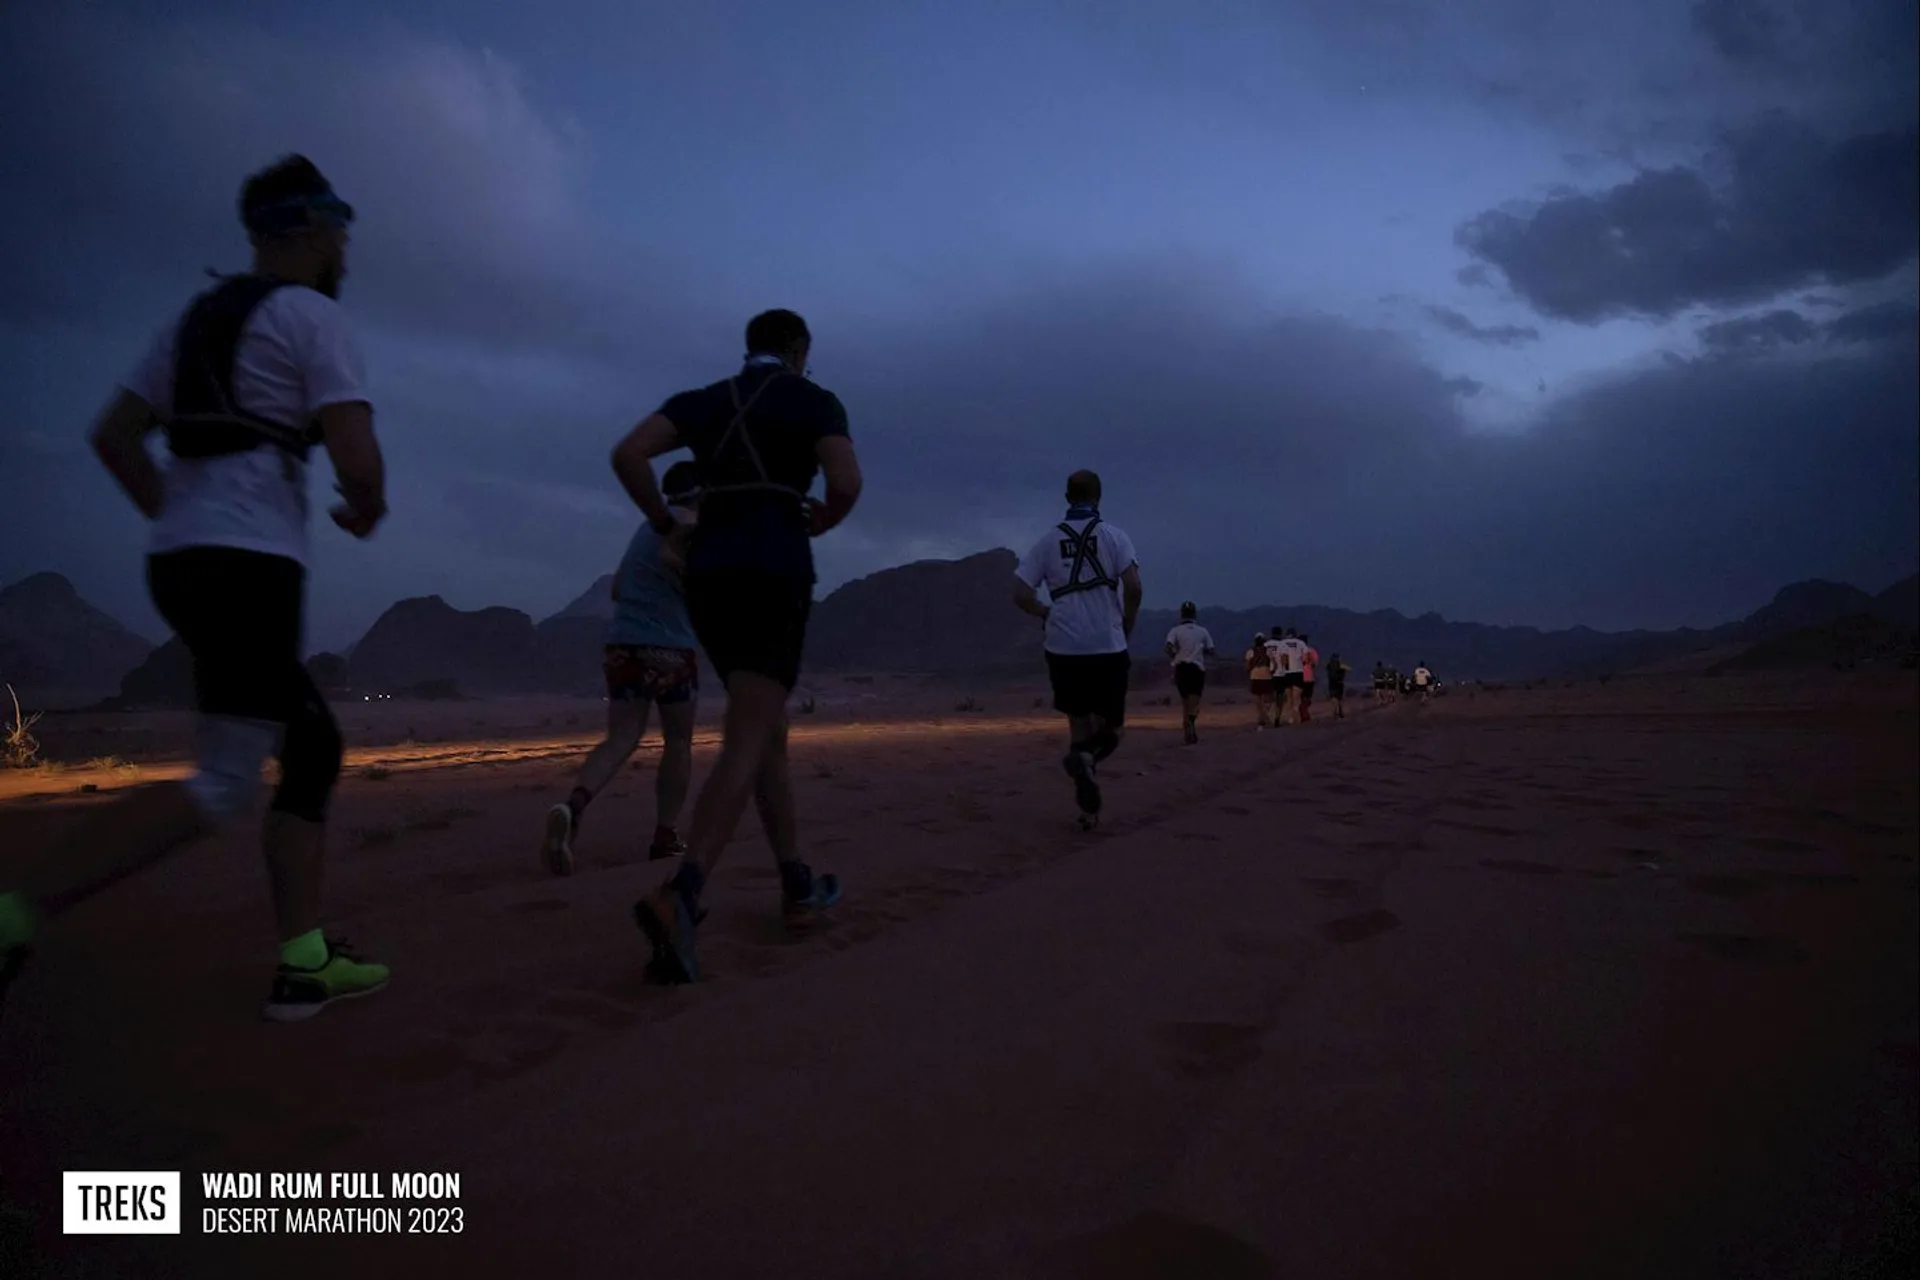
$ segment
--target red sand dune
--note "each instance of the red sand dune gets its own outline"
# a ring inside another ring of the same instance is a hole
[[[646,987],[628,904],[662,873],[638,859],[650,823],[652,750],[589,812],[574,878],[545,878],[534,853],[541,810],[559,796],[599,708],[464,703],[357,757],[339,800],[330,887],[334,920],[397,970],[391,991],[292,1028],[254,1021],[272,948],[262,874],[245,830],[195,849],[60,921],[0,1020],[0,1162],[17,1247],[64,1275],[1078,1277],[1787,1275],[1912,1248],[1919,929],[1914,856],[1920,770],[1914,679],[1829,676],[1788,680],[1647,680],[1470,694],[1255,735],[1240,697],[1217,693],[1197,748],[1180,746],[1174,712],[1136,694],[1137,728],[1109,770],[1109,818],[1093,837],[1071,833],[1058,724],[1031,711],[1032,689],[982,692],[983,713],[952,713],[950,690],[918,684],[837,687],[795,736],[806,845],[850,887],[832,925],[792,938],[778,925],[772,867],[751,824],[717,877],[702,953],[712,979],[683,991]],[[460,1173],[463,1234],[433,1237],[201,1237],[200,1172],[406,1169]],[[188,1179],[189,1233],[172,1239],[61,1237],[59,1169],[182,1169]],[[114,773],[73,771],[0,803],[0,851],[25,857]]]

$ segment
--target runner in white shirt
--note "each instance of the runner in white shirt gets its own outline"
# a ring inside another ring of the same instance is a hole
[[[1173,665],[1174,684],[1182,700],[1184,741],[1189,745],[1197,744],[1197,717],[1206,679],[1205,659],[1215,653],[1213,639],[1207,629],[1197,623],[1197,606],[1189,600],[1181,605],[1179,623],[1169,631],[1164,647]]]
[[[1092,830],[1103,802],[1095,768],[1119,746],[1130,674],[1129,641],[1143,596],[1138,564],[1131,538],[1099,516],[1101,485],[1097,474],[1082,469],[1068,478],[1066,497],[1069,506],[1065,519],[1038,541],[1016,567],[1015,605],[1045,622],[1044,651],[1057,710],[1068,717],[1070,740],[1063,766],[1074,782],[1082,830]],[[1042,603],[1036,592],[1044,584],[1050,599]]]
[[[1279,663],[1276,667],[1276,694],[1280,700],[1279,713],[1281,723],[1298,723],[1300,719],[1307,646],[1298,638],[1294,628],[1288,627],[1277,644]]]
[[[321,928],[325,825],[342,761],[342,735],[303,663],[309,459],[316,451],[332,462],[341,502],[329,511],[333,523],[357,539],[370,536],[385,515],[384,474],[357,338],[338,301],[353,213],[310,160],[292,155],[246,180],[238,203],[255,259],[250,272],[221,279],[168,324],[93,427],[92,449],[151,525],[146,574],[154,605],[193,659],[199,757],[192,775],[130,792],[88,817],[49,855],[20,862],[12,892],[0,892],[0,989],[18,968],[40,920],[72,908],[202,834],[229,826],[253,812],[268,756],[280,765],[264,828],[264,850],[278,932],[279,962],[263,1015],[278,1022],[306,1019],[337,1000],[369,994],[388,983],[387,967],[362,961]],[[149,994],[158,1001],[179,1001],[174,985],[187,980],[159,952],[147,957]],[[166,440],[163,464],[148,452],[156,427]]]
[[[1432,673],[1423,660],[1417,664],[1412,678],[1415,691],[1423,702],[1430,700],[1432,680]]]

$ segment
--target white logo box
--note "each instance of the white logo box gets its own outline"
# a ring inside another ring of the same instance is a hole
[[[62,1171],[62,1217],[64,1234],[181,1234],[182,1228],[181,1172],[177,1171]]]

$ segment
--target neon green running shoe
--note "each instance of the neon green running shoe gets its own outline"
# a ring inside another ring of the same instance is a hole
[[[4,1001],[7,988],[24,966],[31,953],[38,922],[37,913],[20,893],[0,893],[0,1002]]]
[[[263,1018],[280,1022],[300,1021],[314,1016],[336,1001],[368,995],[385,988],[391,975],[387,966],[362,961],[350,952],[348,943],[343,939],[327,938],[328,960],[317,969],[302,969],[282,963],[278,967],[269,999],[263,1009]]]

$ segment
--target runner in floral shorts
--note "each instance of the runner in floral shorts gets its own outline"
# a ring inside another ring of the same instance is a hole
[[[659,706],[664,745],[656,781],[656,828],[647,852],[650,860],[666,859],[686,851],[675,829],[690,783],[692,738],[698,691],[698,658],[680,582],[681,547],[667,541],[644,523],[633,537],[614,579],[615,614],[609,625],[603,659],[608,703],[608,732],[584,762],[568,800],[549,809],[542,847],[543,862],[552,874],[569,875],[573,867],[573,845],[583,811],[637,749],[652,706]],[[669,469],[663,481],[663,494],[684,523],[691,527],[698,504],[698,472],[693,463],[683,462]]]

